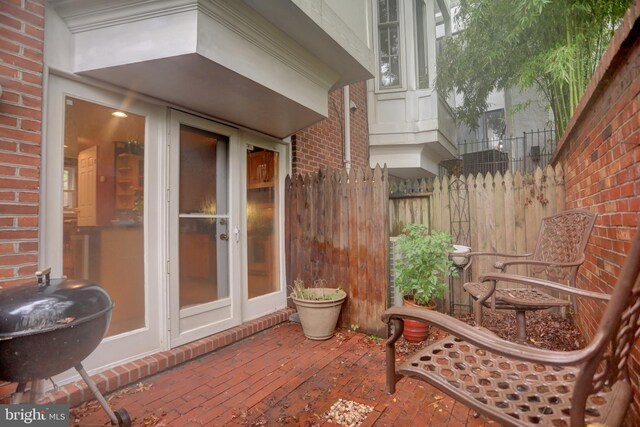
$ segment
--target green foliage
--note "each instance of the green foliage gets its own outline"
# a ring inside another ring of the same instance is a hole
[[[341,292],[342,288],[331,289],[328,291],[319,291],[320,288],[327,288],[325,279],[318,279],[314,281],[312,286],[308,287],[305,285],[304,281],[300,279],[294,280],[294,285],[291,289],[291,295],[298,299],[311,301],[332,300],[340,298],[342,294]]]
[[[420,224],[408,224],[404,229],[396,244],[400,255],[395,265],[395,284],[404,295],[413,295],[415,304],[428,305],[433,297],[442,297],[446,288],[445,277],[449,274],[456,274],[453,264],[448,255],[454,250],[451,237],[448,233],[434,231],[427,235],[427,226]]]
[[[357,324],[351,324],[350,329],[350,331],[355,333],[356,332],[359,330],[360,326]]]
[[[562,134],[617,26],[629,5],[631,0],[460,0],[459,26],[465,29],[456,36],[445,41],[438,62],[437,88],[444,95],[454,90],[463,95],[463,105],[455,110],[456,118],[476,128],[479,115],[487,109],[487,97],[492,91],[515,87],[522,89],[537,87],[544,95],[551,106],[558,135]]]

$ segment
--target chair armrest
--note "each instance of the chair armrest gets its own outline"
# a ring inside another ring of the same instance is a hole
[[[581,265],[585,260],[585,256],[583,254],[579,259],[574,262],[568,263],[557,262],[553,262],[534,260],[525,260],[503,261],[497,261],[495,264],[495,268],[504,271],[507,267],[515,265],[531,265],[551,267],[561,267],[559,268],[577,267]]]
[[[582,297],[605,301],[610,301],[611,295],[603,293],[589,291],[568,286],[547,280],[511,274],[490,272],[480,276],[479,279],[481,282],[490,281],[498,282],[503,281],[550,289],[564,293]]]
[[[430,324],[487,351],[504,356],[530,362],[563,366],[574,366],[588,359],[594,349],[590,346],[581,350],[566,352],[560,352],[536,348],[514,343],[504,340],[482,328],[473,327],[455,318],[432,310],[406,307],[393,307],[386,310],[381,319],[386,323],[399,320],[403,322],[406,319],[425,322]],[[395,342],[396,336],[388,340]]]
[[[500,257],[521,258],[528,257],[532,256],[532,253],[522,254],[510,254],[494,252],[468,252],[466,253],[456,253],[455,256],[465,257],[470,258],[474,256],[496,256]]]

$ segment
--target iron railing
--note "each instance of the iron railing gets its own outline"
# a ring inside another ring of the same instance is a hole
[[[508,169],[513,175],[519,170],[522,174],[533,173],[537,167],[544,168],[550,161],[554,153],[557,143],[555,129],[539,129],[526,132],[521,136],[469,142],[465,140],[458,145],[459,158],[447,160],[440,163],[440,176],[454,175],[455,176],[464,175],[464,176],[490,173],[494,174],[499,171],[503,175]]]

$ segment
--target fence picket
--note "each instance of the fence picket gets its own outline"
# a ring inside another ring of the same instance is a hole
[[[505,197],[505,193],[504,180],[499,171],[495,175],[493,185],[493,215],[494,235],[496,239],[495,244],[496,251],[500,253],[504,253],[506,249],[506,241],[505,206],[506,202]]]

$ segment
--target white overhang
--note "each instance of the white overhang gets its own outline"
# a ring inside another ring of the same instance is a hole
[[[323,0],[242,0],[275,26],[295,40],[322,61],[338,72],[340,78],[334,83],[334,88],[372,78],[375,67],[375,58],[371,49],[350,29],[330,6]],[[361,10],[362,15],[368,14],[368,10]],[[365,16],[362,18],[367,21],[369,17]]]
[[[168,102],[280,138],[285,137],[326,117],[328,113],[327,93],[332,88],[351,82],[370,78],[373,60],[364,65],[355,57],[372,58],[372,51],[365,47],[364,53],[346,48],[336,41],[320,47],[328,39],[327,26],[310,28],[309,19],[292,0],[273,2],[288,21],[305,16],[310,35],[298,40],[274,23],[271,16],[261,16],[262,10],[236,0],[50,0],[49,2],[73,34],[74,72],[102,80],[123,88],[164,100]],[[339,21],[331,23],[334,27],[347,26]]]
[[[379,140],[370,145],[370,164],[372,167],[378,164],[387,166],[390,175],[400,178],[409,179],[428,177],[439,174],[439,162],[450,159],[455,157],[455,152],[451,151],[447,148],[448,144],[444,144],[436,139],[431,142],[415,143],[415,141],[411,142],[390,141],[383,143]]]

